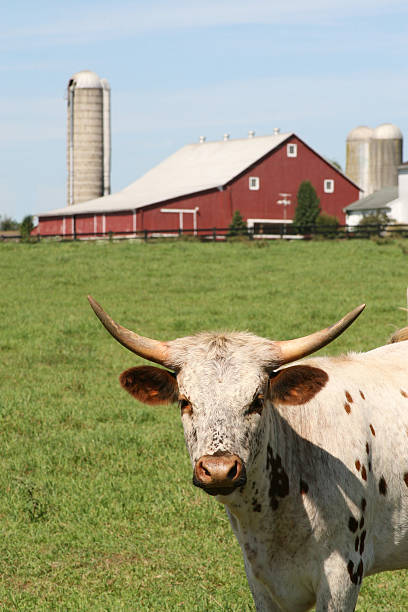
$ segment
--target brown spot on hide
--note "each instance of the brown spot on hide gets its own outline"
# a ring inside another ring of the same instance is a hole
[[[362,498],[361,505],[362,511],[364,512],[366,508],[367,503],[365,498]]]
[[[367,474],[365,466],[363,465],[361,470],[361,474],[364,481],[365,480],[366,482],[367,478]]]
[[[368,455],[370,451],[369,444],[370,443],[366,442],[366,452]]]
[[[345,391],[345,395],[347,400],[349,403],[353,403],[353,399],[351,395],[348,391]]]
[[[306,495],[307,494],[309,490],[309,486],[308,485],[304,480],[300,479],[300,492],[302,495]]]
[[[380,494],[385,496],[387,493],[387,484],[384,477],[383,476],[380,478],[379,485],[379,490]]]
[[[365,400],[365,396],[363,392],[360,390],[359,392],[362,399]]]
[[[354,533],[357,531],[358,527],[358,522],[352,515],[349,519],[349,521],[348,525],[351,532]]]
[[[400,391],[402,396],[406,398],[408,398],[408,394],[403,390],[401,389]]]
[[[178,400],[178,387],[175,375],[167,370],[151,366],[142,366],[128,369],[121,374],[119,378],[121,386],[138,400],[149,405],[167,404]]]
[[[279,503],[277,497],[283,498],[289,494],[289,479],[282,465],[281,458],[279,455],[274,456],[272,448],[268,442],[267,449],[267,457],[266,468],[270,476],[270,483],[269,492],[270,504],[273,510],[277,510]]]
[[[360,521],[359,525],[360,531],[363,528],[364,524],[364,517],[362,517]]]
[[[351,411],[351,409],[350,405],[346,402],[345,401],[344,405],[345,410],[349,415]]]
[[[408,488],[408,472],[405,473],[403,478],[406,485]]]
[[[360,542],[360,555],[362,555],[364,551],[365,540],[366,534],[366,530],[364,530],[361,535]]]
[[[372,435],[374,436],[376,435],[374,427],[373,428],[372,424],[369,425]]]
[[[358,535],[355,539],[355,551],[357,552],[359,548],[359,539]]]
[[[326,372],[318,368],[303,365],[299,365],[282,369],[270,378],[270,391],[272,401],[277,403],[291,405],[301,405],[311,400],[326,384],[328,380],[328,376]]]
[[[357,459],[355,462],[355,466],[358,472],[359,470],[360,472],[361,465],[360,461]]]

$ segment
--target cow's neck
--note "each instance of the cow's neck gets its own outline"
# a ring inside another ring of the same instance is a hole
[[[268,405],[268,417],[265,421],[265,427],[262,437],[263,441],[259,452],[248,471],[248,479],[244,488],[232,495],[230,499],[224,497],[233,528],[238,537],[239,532],[256,534],[263,531],[262,525],[268,524],[268,534],[271,539],[275,538],[278,545],[282,537],[282,533],[287,534],[288,530],[288,516],[297,517],[297,507],[301,505],[301,482],[298,476],[300,468],[299,463],[301,453],[297,455],[297,450],[303,442],[279,412],[272,407]]]

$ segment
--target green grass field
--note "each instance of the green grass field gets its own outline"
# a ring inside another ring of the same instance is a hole
[[[364,300],[368,308],[348,331],[322,352],[334,354],[352,349],[363,350],[383,344],[394,330],[406,324],[406,314],[397,307],[404,306],[408,275],[407,247],[402,242],[380,245],[370,241],[332,242],[295,242],[287,243],[133,243],[129,242],[0,244],[0,437],[1,441],[0,470],[0,610],[142,610],[235,611],[254,610],[238,548],[221,505],[191,485],[191,473],[177,407],[148,408],[137,403],[120,389],[117,379],[122,370],[143,362],[116,343],[100,325],[85,299],[90,292],[118,322],[149,336],[168,340],[204,329],[245,329],[277,340],[303,335],[332,323]],[[357,610],[402,612],[408,609],[408,573],[401,571],[365,579]]]

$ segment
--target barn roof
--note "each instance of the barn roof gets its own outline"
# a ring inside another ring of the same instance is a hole
[[[199,143],[186,145],[146,173],[140,178],[122,190],[114,194],[62,208],[40,213],[40,217],[106,212],[135,209],[164,201],[223,186],[288,139],[294,133],[280,133],[267,136]]]

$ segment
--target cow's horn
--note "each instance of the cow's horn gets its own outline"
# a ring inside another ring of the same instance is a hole
[[[338,337],[341,333],[347,329],[365,308],[365,304],[362,304],[350,312],[332,326],[319,331],[307,336],[287,341],[278,341],[273,343],[274,349],[277,348],[279,356],[278,361],[279,366],[295,361],[316,351],[323,347]]]
[[[120,343],[129,350],[146,359],[159,364],[167,366],[172,365],[168,362],[169,352],[168,346],[166,343],[141,336],[123,327],[115,322],[90,295],[88,297],[89,303],[97,316],[109,333]]]

